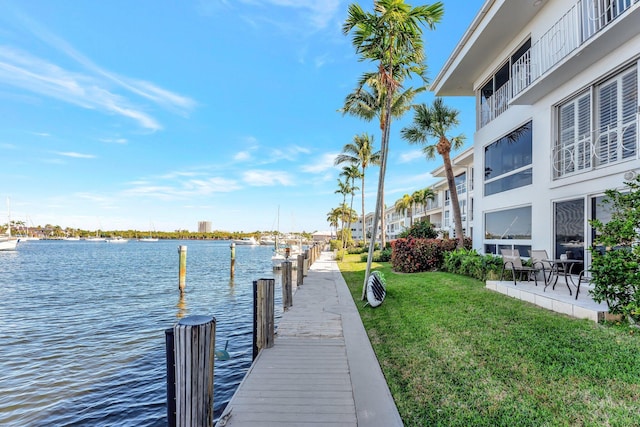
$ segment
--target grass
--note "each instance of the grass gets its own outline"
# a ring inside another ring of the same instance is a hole
[[[356,255],[347,255],[339,265],[353,296],[405,426],[640,426],[640,331],[634,333],[628,329],[606,327],[587,320],[576,320],[485,289],[482,282],[467,277],[439,272],[408,274],[394,274],[388,263],[374,264],[373,268],[383,271],[387,282],[387,295],[383,304],[374,309],[360,301],[365,266]]]

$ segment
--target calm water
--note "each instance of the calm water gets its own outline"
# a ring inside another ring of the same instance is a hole
[[[270,247],[236,246],[236,278],[231,282],[229,273],[230,257],[229,242],[165,241],[146,243],[133,241],[123,244],[76,241],[30,241],[20,245],[17,252],[0,252],[0,319],[0,425],[15,426],[166,426],[166,386],[165,329],[172,327],[181,317],[196,314],[213,315],[217,319],[216,348],[222,349],[227,341],[231,360],[215,362],[215,413],[217,418],[239,384],[251,363],[252,349],[252,281],[273,276]],[[178,288],[178,245],[187,245],[187,275],[185,296],[181,300]],[[276,277],[276,317],[281,315],[280,277]]]

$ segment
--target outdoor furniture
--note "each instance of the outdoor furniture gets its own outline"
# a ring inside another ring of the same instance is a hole
[[[582,260],[562,258],[560,259],[546,259],[542,261],[547,262],[552,264],[556,270],[555,279],[553,283],[552,289],[554,289],[560,275],[563,275],[565,280],[566,285],[569,290],[570,295],[572,295],[571,287],[570,286],[569,281],[571,281],[571,284],[577,288],[576,297],[577,300],[577,296],[579,287],[574,281],[572,276],[575,265],[580,264],[584,264]],[[545,285],[544,291],[551,284],[552,280],[549,280]]]
[[[576,287],[576,294],[575,299],[577,300],[580,289],[581,284],[584,283],[588,284],[591,280],[591,276],[589,271],[584,269],[580,272],[578,279],[578,283]]]
[[[543,273],[543,278],[546,286],[550,282],[553,275],[557,275],[557,266],[552,263],[547,261],[549,257],[546,250],[529,250],[530,257],[533,267],[537,267],[541,269]]]
[[[503,267],[500,280],[502,281],[504,274],[506,270],[511,270],[514,285],[517,285],[516,280],[516,274],[521,278],[525,274],[529,282],[532,276],[537,287],[537,274],[541,269],[534,267],[524,266],[520,257],[519,251],[517,249],[513,250],[509,249],[502,249],[501,252],[503,260]]]

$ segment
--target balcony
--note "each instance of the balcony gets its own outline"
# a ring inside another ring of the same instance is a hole
[[[562,145],[556,143],[553,154],[553,166],[554,178],[561,178],[626,161],[638,158],[640,152],[639,135],[639,121],[637,113],[633,120],[622,122],[593,131]]]
[[[537,40],[532,42],[531,48],[511,65],[510,98],[512,104],[531,104],[570,79],[580,71],[585,69],[637,35],[638,22],[640,22],[640,0],[579,0]]]

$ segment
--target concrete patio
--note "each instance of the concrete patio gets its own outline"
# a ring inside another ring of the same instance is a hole
[[[551,285],[545,289],[544,281],[538,280],[537,287],[534,281],[517,281],[515,286],[513,280],[486,280],[486,288],[536,305],[549,310],[582,319],[587,319],[597,322],[605,319],[608,314],[608,307],[606,303],[595,303],[588,292],[593,287],[583,283],[580,288],[577,301],[575,297],[576,287],[571,285],[571,296],[563,277],[559,278],[554,290]],[[574,275],[573,280],[577,284],[578,278]]]

